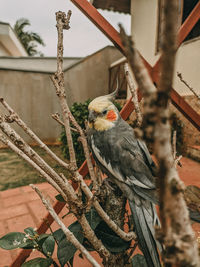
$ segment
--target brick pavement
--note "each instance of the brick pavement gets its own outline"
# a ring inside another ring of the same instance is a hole
[[[47,213],[39,198],[35,192],[33,192],[32,187],[26,186],[0,192],[0,236],[12,231],[23,231],[27,227],[38,227],[40,223]],[[180,176],[187,185],[192,184],[196,185],[200,187],[200,164],[184,157],[181,161],[183,165],[183,167],[179,169]],[[19,252],[19,250],[8,251],[0,249],[0,267],[9,266],[12,262]],[[57,193],[48,183],[43,183],[38,185],[39,188],[45,195],[50,197],[52,204],[56,201],[54,197]],[[88,262],[84,261],[79,257],[76,257],[74,264],[74,266],[85,267],[91,266]],[[68,225],[74,220],[73,215],[71,214],[64,219],[64,222]],[[200,234],[200,224],[194,224],[194,228],[196,232]],[[41,255],[37,252],[33,252],[28,260],[37,256]],[[67,209],[65,207],[60,214],[61,216],[67,213]],[[57,229],[55,222],[52,225],[52,229],[55,230]]]

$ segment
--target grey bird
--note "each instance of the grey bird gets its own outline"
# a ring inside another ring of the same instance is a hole
[[[159,252],[158,251],[162,252],[162,246],[155,238],[155,226],[161,225],[154,205],[158,203],[156,195],[155,176],[155,165],[144,142],[138,139],[134,136],[134,132],[127,122],[122,119],[116,107],[112,102],[115,96],[115,92],[109,95],[96,98],[89,104],[88,131],[88,141],[94,158],[101,170],[111,178],[112,182],[116,183],[128,200],[131,210],[135,229],[138,239],[138,243],[140,248],[143,253],[149,267],[161,267]]]

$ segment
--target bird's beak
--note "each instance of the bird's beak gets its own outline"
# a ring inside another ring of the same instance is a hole
[[[93,123],[95,121],[96,117],[96,115],[94,111],[89,111],[89,114],[88,119],[89,123]]]

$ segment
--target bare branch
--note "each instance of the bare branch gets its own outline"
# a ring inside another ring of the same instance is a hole
[[[54,153],[49,149],[47,145],[45,145],[37,135],[31,130],[19,116],[8,104],[3,98],[0,98],[0,101],[5,108],[9,111],[10,115],[9,117],[7,116],[6,115],[6,120],[8,120],[15,121],[30,137],[43,149],[44,149],[47,154],[53,159],[59,163],[57,164],[59,164],[65,168],[68,169],[70,168],[69,164],[68,164],[62,160]]]
[[[130,90],[133,97],[132,100],[135,108],[136,116],[137,126],[140,127],[142,123],[142,116],[141,111],[139,106],[138,97],[137,91],[135,87],[134,88],[133,80],[131,76],[131,74],[129,68],[128,63],[125,63],[124,66],[125,73],[127,82]]]
[[[96,267],[100,267],[100,266],[96,261],[89,253],[85,248],[77,239],[74,235],[64,224],[60,219],[54,210],[52,206],[48,200],[44,198],[44,197],[40,191],[37,187],[31,184],[30,186],[33,188],[40,197],[42,201],[46,208],[52,216],[57,223],[61,228],[65,234],[68,241],[70,241],[88,260],[92,265]]]
[[[70,125],[68,114],[70,112],[69,108],[67,104],[65,90],[64,83],[63,62],[63,29],[69,29],[69,23],[71,15],[71,11],[68,11],[68,13],[67,18],[65,13],[60,11],[56,12],[56,16],[57,26],[56,24],[58,35],[57,56],[57,71],[51,78],[56,89],[56,92],[59,98],[60,103],[62,111],[62,113],[65,129],[69,149],[70,161],[72,168],[77,169],[76,158],[71,134]]]

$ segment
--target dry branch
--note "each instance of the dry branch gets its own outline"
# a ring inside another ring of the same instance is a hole
[[[137,126],[140,127],[142,123],[142,116],[139,104],[137,90],[134,85],[133,83],[133,79],[132,79],[128,64],[129,63],[125,63],[124,65],[124,69],[128,86],[131,92],[133,98],[132,99],[135,109],[136,115]]]
[[[70,241],[88,260],[92,265],[96,267],[100,267],[100,266],[96,261],[89,253],[85,248],[76,238],[72,232],[65,226],[56,213],[51,205],[48,200],[44,198],[44,197],[40,191],[37,187],[31,184],[30,186],[33,188],[40,197],[42,201],[46,208],[52,216],[57,223],[61,228],[65,234],[68,241]]]

